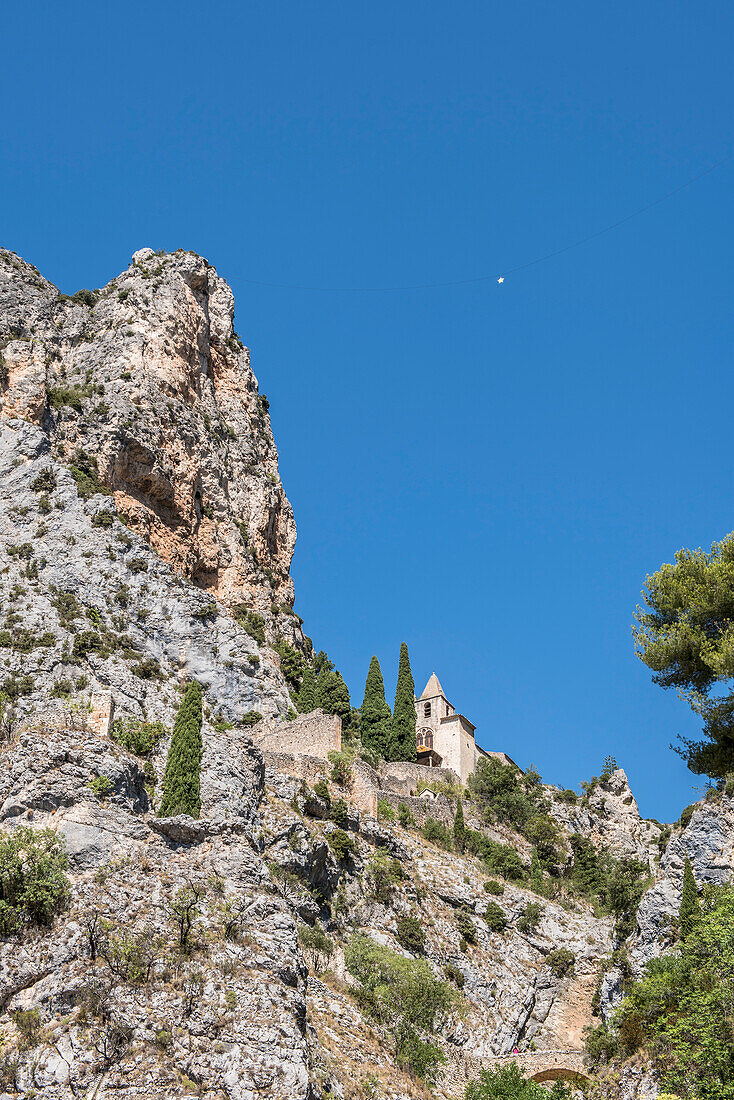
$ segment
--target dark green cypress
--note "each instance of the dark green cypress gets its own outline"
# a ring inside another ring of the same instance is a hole
[[[362,748],[375,753],[380,757],[384,758],[390,731],[391,712],[385,698],[384,683],[378,659],[373,654],[370,664],[365,685],[364,697],[360,713],[360,732]]]
[[[453,835],[456,848],[459,853],[463,853],[465,845],[465,824],[462,800],[460,796],[457,800],[457,804],[453,826]]]
[[[196,681],[192,681],[188,686],[176,717],[164,773],[162,798],[158,816],[166,817],[184,813],[197,818],[201,810],[200,788],[200,771],[203,748],[202,739],[202,688]]]
[[[316,684],[316,703],[325,713],[338,716],[345,720],[350,716],[351,706],[348,689],[341,675],[338,670],[323,668],[319,675]]]
[[[538,855],[537,849],[533,847],[531,855],[530,872],[530,889],[534,892],[541,895],[543,894],[543,870]]]
[[[395,702],[390,730],[390,736],[385,752],[386,760],[416,762],[417,758],[416,747],[416,734],[415,689],[410,664],[407,643],[401,643]]]
[[[300,689],[298,697],[298,705],[300,713],[311,713],[316,707],[316,681],[313,670],[308,664],[304,670]]]
[[[684,867],[681,898],[679,913],[679,926],[681,939],[685,939],[696,926],[702,915],[695,878],[690,860],[686,856]]]

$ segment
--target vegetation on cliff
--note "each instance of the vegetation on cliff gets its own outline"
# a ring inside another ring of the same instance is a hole
[[[164,774],[161,804],[158,812],[160,817],[182,814],[198,817],[201,807],[200,784],[200,771],[203,748],[202,743],[202,689],[198,682],[192,681],[187,688],[175,721]]]
[[[734,888],[708,886],[704,894],[701,916],[675,950],[649,962],[641,980],[633,984],[612,1024],[591,1032],[588,1051],[597,1063],[619,1055],[626,1057],[642,1052],[656,1069],[662,1085],[684,1100],[734,1100],[734,1036],[730,1025],[734,1008]]]

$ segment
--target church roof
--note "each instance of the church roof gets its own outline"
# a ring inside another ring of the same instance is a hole
[[[444,691],[434,671],[429,679],[420,697],[421,699],[439,696],[446,698]]]

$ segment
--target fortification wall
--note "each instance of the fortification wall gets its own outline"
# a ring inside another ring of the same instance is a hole
[[[251,735],[263,752],[302,755],[318,758],[325,761],[330,751],[341,749],[342,724],[339,717],[324,714],[322,710],[316,710],[311,713],[300,715],[290,722],[276,717],[263,719],[252,728]]]
[[[378,772],[381,788],[391,791],[404,796],[416,796],[419,779],[428,782],[442,781],[456,784],[459,780],[458,775],[450,769],[444,768],[431,768],[425,765],[408,762],[381,763]]]
[[[306,755],[272,751],[265,749],[262,752],[264,765],[283,775],[299,780],[305,780],[311,786],[320,779],[324,778],[328,773],[328,766],[322,758]]]

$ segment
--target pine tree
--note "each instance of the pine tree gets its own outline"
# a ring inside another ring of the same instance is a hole
[[[202,689],[199,683],[192,681],[188,686],[176,717],[164,773],[162,798],[158,816],[165,817],[183,813],[197,818],[201,810],[200,788],[200,771],[203,748],[202,739]]]
[[[316,707],[316,681],[313,670],[308,664],[304,669],[300,690],[298,696],[298,708],[301,713],[311,713]]]
[[[316,683],[316,703],[325,713],[338,716],[345,720],[350,715],[351,707],[348,689],[339,671],[333,668],[329,669],[324,667],[318,676]]]
[[[457,803],[453,827],[453,835],[456,848],[459,853],[463,853],[465,845],[465,825],[462,800],[459,796]]]
[[[384,758],[390,731],[391,712],[385,698],[383,679],[378,659],[373,654],[370,664],[365,685],[364,697],[361,709],[359,724],[362,748],[371,751]]]
[[[684,867],[681,898],[679,913],[679,926],[681,939],[685,939],[701,919],[702,913],[694,874],[690,859],[686,856]]]
[[[537,849],[534,846],[531,853],[530,876],[530,889],[537,894],[543,895],[543,873],[541,864],[538,855]]]
[[[390,736],[386,749],[385,758],[390,761],[402,761],[417,762],[416,744],[416,734],[415,689],[411,671],[407,644],[401,643],[395,702],[390,730]]]

